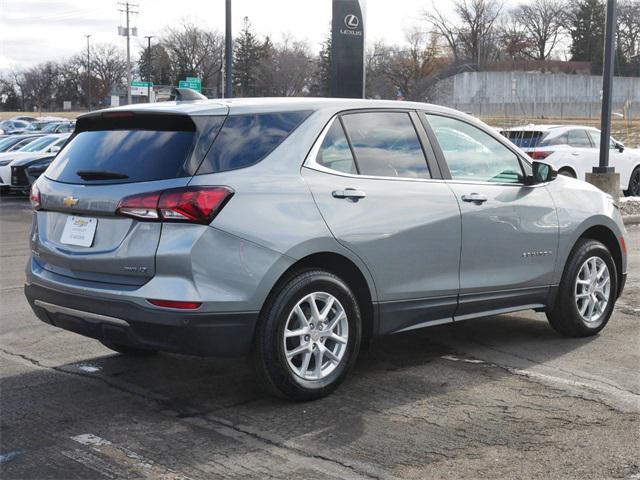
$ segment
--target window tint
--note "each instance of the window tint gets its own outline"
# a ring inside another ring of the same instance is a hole
[[[591,148],[592,146],[589,138],[585,130],[570,130],[568,133],[568,145],[572,147],[581,148]]]
[[[342,118],[353,147],[359,173],[365,175],[411,178],[430,178],[425,156],[412,121],[408,113],[400,112],[370,112],[372,113],[346,114]]]
[[[47,177],[63,182],[78,184],[123,183],[168,179],[187,175],[183,167],[191,153],[196,133],[192,131],[115,130],[81,131],[63,148],[47,171]],[[113,180],[84,180],[77,175],[77,171],[105,171],[124,175],[128,178]]]
[[[346,173],[356,174],[357,170],[354,161],[348,142],[340,121],[337,118],[333,123],[324,139],[316,158],[316,163],[330,169]]]
[[[522,169],[516,155],[493,137],[474,126],[462,121],[446,117],[434,115],[426,115],[434,131],[449,167],[453,179],[473,181],[508,183],[520,183],[522,179]]]
[[[558,134],[557,132],[551,131],[545,137],[540,143],[539,146],[567,145],[568,143],[568,135],[566,132],[562,134]]]
[[[310,115],[312,111],[299,111],[295,112],[267,113],[229,116],[225,122],[213,145],[197,173],[202,174],[212,173],[242,168],[257,163],[268,155],[298,126]]]

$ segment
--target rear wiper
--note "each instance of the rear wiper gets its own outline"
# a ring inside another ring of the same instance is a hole
[[[116,172],[95,170],[82,170],[75,173],[84,180],[108,180],[125,179],[129,178],[128,175]]]

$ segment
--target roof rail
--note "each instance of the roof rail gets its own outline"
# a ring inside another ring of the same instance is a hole
[[[173,88],[171,92],[170,100],[181,101],[207,100],[207,97],[196,91],[192,89],[186,88]]]

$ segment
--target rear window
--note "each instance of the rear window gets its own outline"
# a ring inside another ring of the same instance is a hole
[[[259,162],[267,156],[279,145],[313,112],[310,111],[288,112],[234,115],[227,118],[212,147],[206,156],[197,174],[207,174],[237,169],[249,166]]]
[[[509,139],[513,143],[517,146],[521,148],[532,148],[537,147],[544,136],[546,132],[536,131],[501,131],[502,135]]]
[[[150,181],[186,176],[184,165],[191,152],[196,134],[195,131],[116,130],[97,130],[79,132],[60,153],[47,171],[46,176],[51,179],[66,183],[81,184],[124,183]],[[94,175],[91,179],[83,178],[78,172],[108,172],[104,176]],[[117,174],[119,178],[107,178],[111,174]]]

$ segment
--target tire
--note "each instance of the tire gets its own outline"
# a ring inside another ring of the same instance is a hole
[[[626,196],[640,196],[640,165],[633,170],[633,171],[630,177],[629,186],[628,184],[628,189],[624,192]]]
[[[561,175],[566,176],[572,178],[577,178],[576,174],[570,169],[568,168],[562,168],[557,172]]]
[[[125,345],[110,342],[101,340],[99,341],[106,347],[114,351],[124,355],[133,356],[149,356],[157,354],[157,351],[148,349],[137,348]]]
[[[277,396],[298,401],[307,401],[324,397],[336,389],[353,366],[358,355],[361,338],[361,316],[356,297],[344,281],[332,273],[315,269],[301,272],[291,278],[267,300],[259,319],[254,342],[253,357],[256,373],[268,391]],[[311,311],[311,302],[315,303],[319,315],[331,303],[323,322]],[[285,330],[291,332],[285,339]],[[305,332],[298,335],[290,335],[295,332]],[[319,331],[318,324],[325,325]],[[288,360],[287,352],[293,354]]]
[[[562,335],[572,337],[582,337],[595,335],[605,327],[609,320],[612,313],[617,295],[618,284],[616,267],[610,252],[602,243],[589,239],[582,239],[577,242],[568,259],[563,273],[554,307],[546,314],[551,326]],[[604,272],[599,276],[591,277],[590,272],[600,272]],[[605,282],[605,271],[609,280]],[[606,271],[601,268],[606,265]],[[590,283],[595,278],[595,283]],[[606,304],[601,303],[606,299]]]

